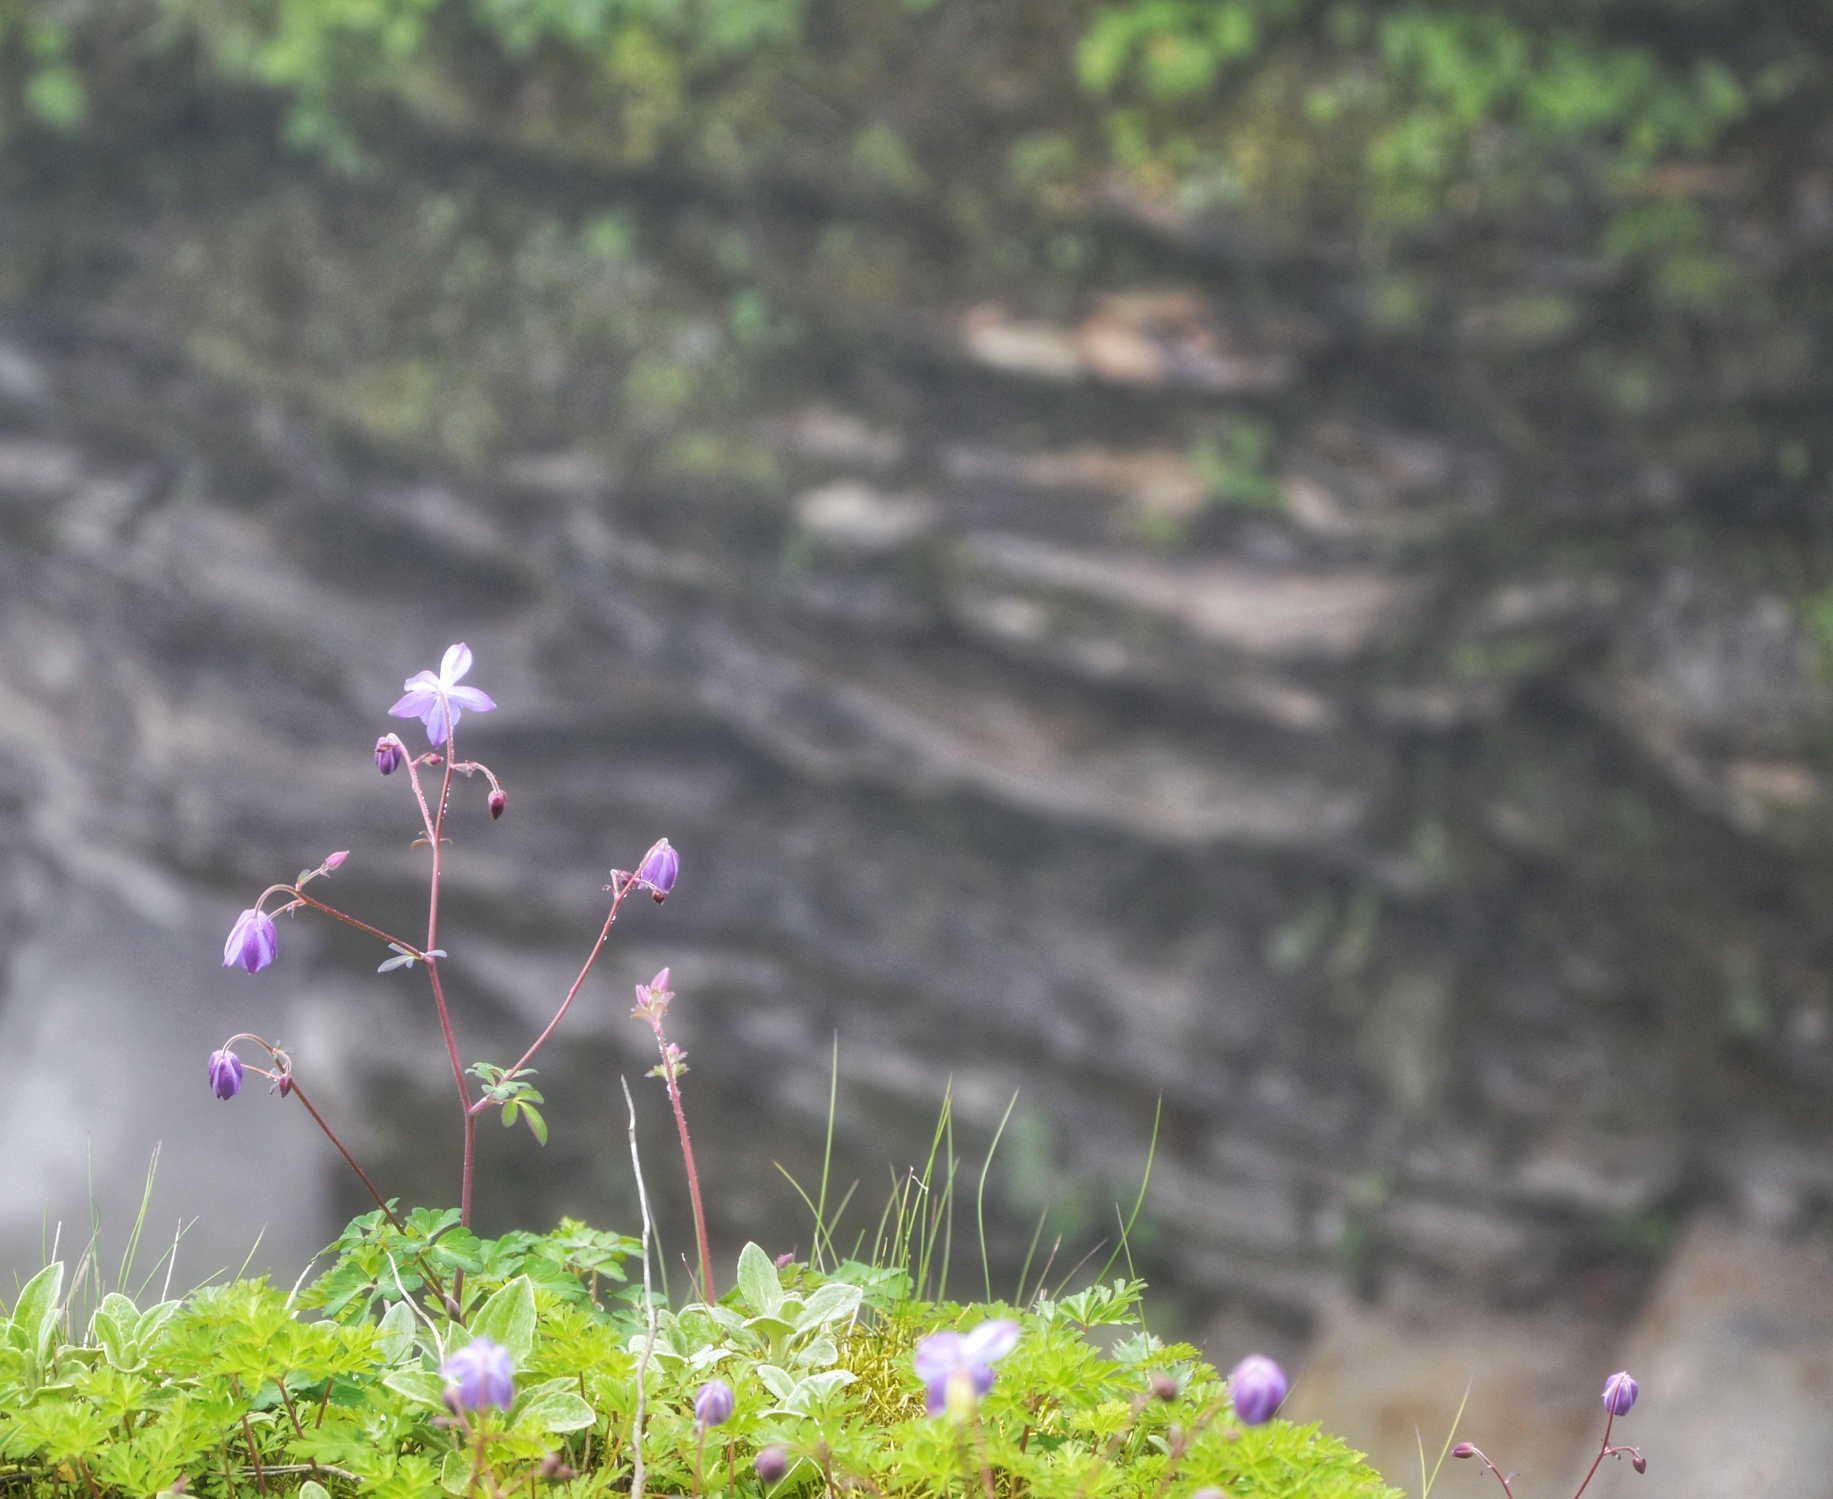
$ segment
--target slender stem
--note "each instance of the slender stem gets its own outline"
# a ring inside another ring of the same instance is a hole
[[[614,898],[605,923],[583,966],[553,1018],[506,1075],[513,1076],[527,1066],[538,1051],[552,1035],[582,986],[607,940],[624,898],[632,887],[633,882],[624,881],[615,886]],[[490,1101],[486,1096],[471,1104],[471,1113],[477,1114],[487,1107]]]
[[[304,893],[298,885],[276,884],[263,893],[262,900],[276,891],[284,891],[294,898],[292,903],[309,905],[320,912],[377,937],[390,945],[412,955],[418,960],[427,961],[425,954],[418,951],[411,945],[373,926],[325,904]]]
[[[643,1436],[646,1396],[645,1376],[658,1334],[658,1320],[651,1286],[650,1267],[650,1245],[652,1222],[636,1141],[636,1118],[627,1080],[620,1078],[628,1113],[628,1140],[641,1211],[643,1289],[647,1323],[647,1339],[635,1373],[636,1392],[632,1431],[633,1465],[630,1499],[643,1499],[645,1478]]]
[[[680,1093],[673,1066],[664,1051],[665,1074],[669,1096],[678,1127],[694,1213],[697,1238],[701,1264],[703,1300],[709,1305],[714,1305],[716,1297],[711,1268],[703,1203]]]
[[[1579,1499],[1588,1485],[1609,1450],[1609,1439],[1616,1411],[1607,1407],[1606,1427],[1600,1445],[1600,1451],[1574,1495],[1574,1499]],[[1504,1489],[1508,1488],[1505,1482]]]
[[[1514,1499],[1509,1483],[1496,1466],[1482,1451],[1473,1444],[1471,1449],[1473,1455],[1480,1459],[1495,1477],[1509,1499]],[[1583,1490],[1584,1484],[1581,1484],[1579,1493]],[[1590,1475],[1588,1473],[1586,1481],[1588,1483]],[[1592,1470],[1595,1471],[1595,1462]]]
[[[346,1162],[358,1176],[392,1226],[405,1235],[407,1231],[404,1224],[381,1195],[371,1180],[306,1096],[290,1071],[287,1075],[289,1093],[295,1095]],[[448,1298],[443,1283],[427,1262],[423,1252],[415,1250],[415,1258],[423,1274],[442,1305],[455,1305],[453,1298]]]
[[[309,1100],[295,1079],[289,1074],[287,1091],[297,1098],[358,1177],[389,1221],[397,1230],[405,1233],[405,1226],[390,1207],[367,1174],[356,1161],[335,1133]]]

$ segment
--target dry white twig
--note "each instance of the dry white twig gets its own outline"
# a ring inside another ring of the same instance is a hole
[[[632,1437],[633,1465],[630,1499],[643,1499],[645,1473],[642,1442],[646,1395],[645,1376],[658,1334],[657,1315],[651,1287],[650,1268],[650,1244],[652,1223],[636,1140],[636,1117],[627,1079],[620,1077],[628,1112],[628,1139],[638,1191],[642,1223],[642,1259],[644,1299],[647,1317],[647,1339],[636,1369],[635,1384],[636,1395]]]

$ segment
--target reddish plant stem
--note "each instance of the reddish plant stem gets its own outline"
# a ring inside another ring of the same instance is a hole
[[[708,1305],[714,1304],[716,1297],[711,1267],[703,1205],[695,1162],[674,1066],[669,1061],[665,1049],[663,1072],[680,1137],[694,1214],[701,1265],[703,1298]]]
[[[607,940],[624,898],[632,887],[632,882],[624,881],[615,886],[614,899],[600,935],[555,1015],[523,1055],[505,1075],[513,1076],[527,1066],[538,1051],[552,1035],[582,986]],[[489,1098],[481,1098],[471,1105],[471,1113],[476,1114],[482,1112],[489,1102]]]
[[[1630,1448],[1611,1448],[1610,1443],[1610,1435],[1616,1411],[1607,1408],[1607,1418],[1605,1431],[1601,1440],[1599,1453],[1573,1498],[1579,1499],[1605,1457],[1627,1450],[1635,1450]]]
[[[448,808],[453,771],[455,740],[449,704],[441,692],[440,705],[445,734],[441,751],[443,770],[437,814],[429,808],[418,774],[417,757],[409,757],[406,763],[432,851],[427,936],[423,954],[461,1104],[461,1114],[465,1123],[464,1160],[461,1190],[461,1223],[468,1228],[471,1221],[475,1144],[475,1132],[471,1110],[471,1098],[437,968],[437,960],[428,955],[437,947],[437,930],[442,863],[443,825]],[[462,1273],[454,1288],[462,1283]]]
[[[405,1226],[390,1207],[372,1181],[307,1097],[290,1072],[287,1076],[287,1091],[297,1098],[346,1162],[356,1174],[393,1227],[405,1233]]]
[[[284,891],[293,897],[292,904],[304,904],[338,920],[379,938],[390,945],[412,955],[418,960],[426,961],[425,955],[407,943],[385,932],[305,894],[298,885],[276,884],[263,893],[261,901],[276,891]]]
[[[1471,1451],[1473,1455],[1480,1459],[1496,1479],[1509,1499],[1514,1499],[1511,1489],[1507,1480],[1493,1462],[1478,1448],[1472,1444]],[[1579,1492],[1585,1487],[1582,1483]],[[1587,1475],[1587,1483],[1590,1475]]]

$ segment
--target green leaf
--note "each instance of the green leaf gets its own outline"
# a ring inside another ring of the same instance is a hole
[[[521,1108],[527,1123],[541,1145],[545,1146],[548,1140],[548,1130],[542,1117],[538,1111],[526,1102],[523,1102]]]
[[[811,1293],[797,1321],[798,1330],[805,1330],[830,1322],[850,1317],[857,1311],[863,1301],[863,1290],[858,1286],[829,1282]]]
[[[786,1371],[773,1365],[759,1364],[754,1371],[761,1382],[781,1401],[787,1401],[793,1394],[797,1383],[796,1379]]]
[[[383,1377],[383,1385],[419,1404],[430,1406],[442,1412],[447,1410],[444,1398],[445,1385],[438,1375],[423,1368],[409,1368],[392,1371]]]
[[[415,1319],[413,1311],[406,1301],[398,1301],[390,1307],[380,1322],[380,1352],[384,1362],[393,1365],[403,1362],[411,1353],[414,1347]]]
[[[47,1362],[56,1328],[64,1273],[64,1262],[58,1261],[44,1267],[22,1289],[11,1320],[12,1327],[22,1340],[22,1350],[32,1355],[41,1367]]]
[[[533,1282],[524,1274],[510,1281],[487,1300],[475,1317],[471,1329],[472,1337],[487,1337],[507,1349],[518,1367],[525,1363],[533,1349],[536,1329],[536,1308]]]
[[[329,1491],[322,1485],[313,1480],[308,1480],[302,1483],[297,1491],[297,1499],[332,1499]]]
[[[775,1314],[783,1302],[784,1294],[776,1268],[766,1253],[753,1242],[747,1242],[740,1254],[737,1273],[741,1295],[754,1314],[766,1315]]]
[[[518,1404],[514,1419],[515,1429],[535,1433],[561,1433],[587,1429],[595,1424],[596,1415],[592,1407],[572,1387],[571,1379],[562,1378],[547,1382],[526,1392]]]

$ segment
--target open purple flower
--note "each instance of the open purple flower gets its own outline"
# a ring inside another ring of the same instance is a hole
[[[258,908],[251,908],[241,913],[226,940],[223,960],[224,966],[240,966],[252,974],[272,963],[277,953],[277,935],[272,918]]]
[[[477,1411],[488,1405],[507,1411],[514,1402],[513,1359],[510,1351],[481,1335],[449,1356],[441,1366],[440,1373],[446,1385],[445,1396],[447,1404],[455,1409]]]
[[[1638,1398],[1639,1390],[1637,1382],[1627,1371],[1620,1371],[1607,1378],[1602,1397],[1605,1407],[1612,1416],[1625,1416]]]
[[[928,1413],[934,1416],[946,1408],[949,1383],[958,1376],[967,1381],[976,1397],[985,1395],[995,1381],[992,1364],[1015,1348],[1020,1332],[1018,1323],[999,1318],[981,1323],[965,1336],[951,1331],[939,1332],[918,1340],[914,1352],[915,1371],[926,1387]]]
[[[657,841],[646,854],[634,876],[636,884],[651,891],[657,904],[662,903],[673,888],[679,873],[679,855],[666,838]]]
[[[233,1097],[240,1091],[243,1081],[243,1065],[238,1055],[231,1050],[225,1049],[211,1053],[208,1064],[208,1075],[211,1088],[217,1098],[225,1101]]]
[[[1258,1426],[1270,1420],[1288,1393],[1288,1382],[1285,1373],[1275,1361],[1262,1355],[1252,1354],[1240,1361],[1228,1374],[1228,1385],[1237,1418],[1243,1425]]]
[[[496,705],[488,695],[475,688],[455,685],[468,673],[473,661],[472,654],[464,643],[457,643],[446,649],[438,675],[428,671],[419,672],[404,683],[405,694],[389,711],[390,716],[421,719],[426,729],[430,744],[436,747],[445,743],[464,709],[482,712],[493,710]],[[378,748],[378,768],[381,762]]]

